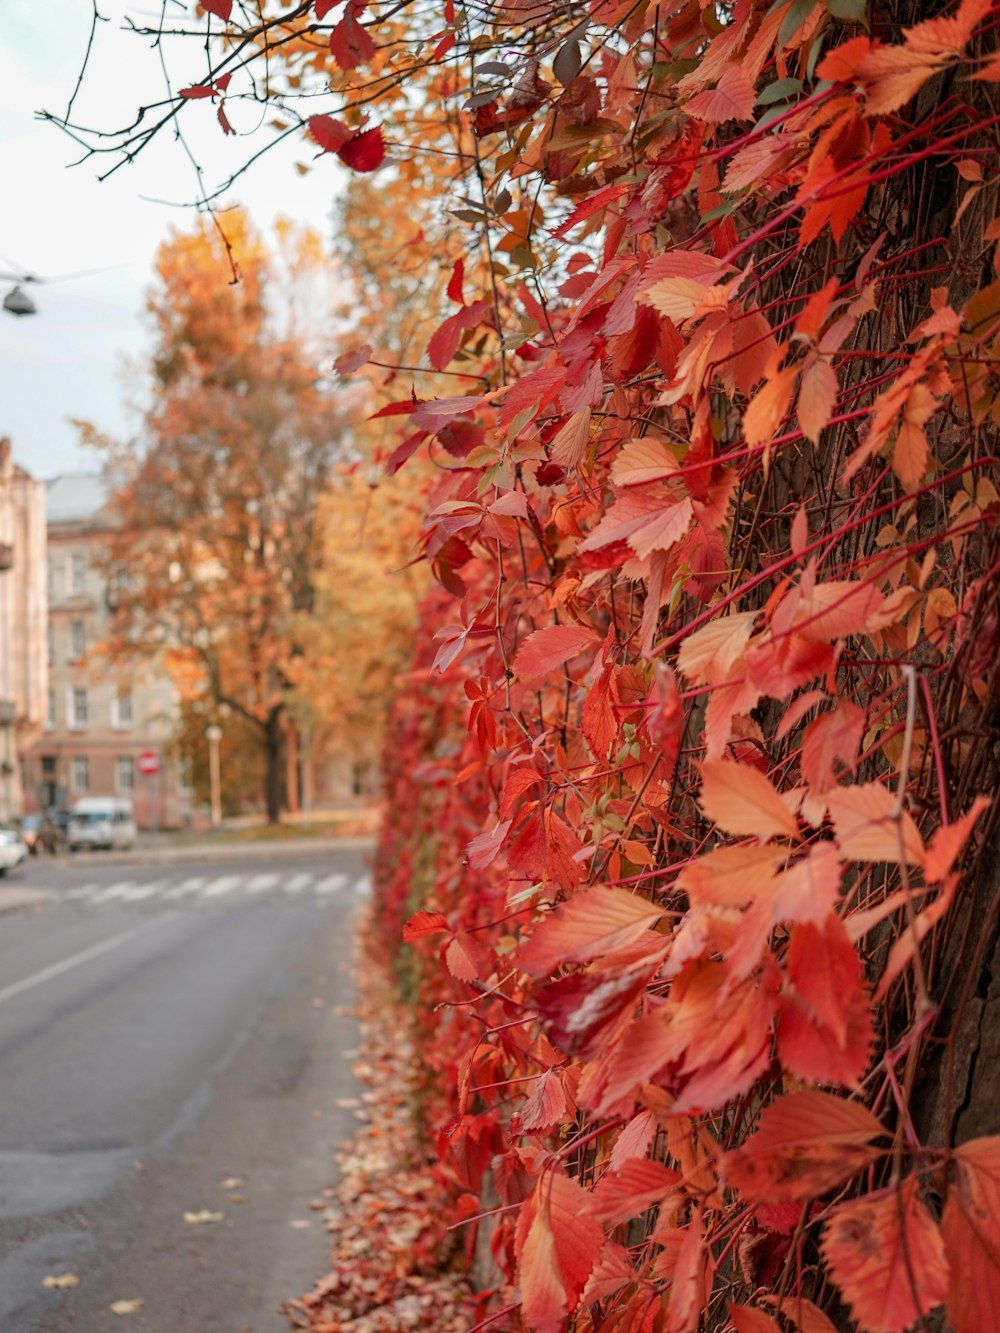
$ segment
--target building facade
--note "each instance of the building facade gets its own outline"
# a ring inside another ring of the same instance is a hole
[[[82,796],[118,796],[133,799],[140,827],[182,827],[192,820],[192,795],[172,749],[179,713],[177,692],[158,660],[119,664],[109,658],[106,647],[117,575],[108,569],[107,542],[111,521],[106,510],[106,492],[100,477],[82,474],[57,477],[46,484],[48,629],[48,677],[42,734],[25,754],[23,780],[27,810],[68,809]],[[144,756],[156,755],[160,769],[153,777],[142,774]]]
[[[45,486],[13,462],[10,441],[0,438],[0,825],[15,822],[26,809],[19,757],[41,732],[45,719],[47,688],[46,632],[47,622]]]

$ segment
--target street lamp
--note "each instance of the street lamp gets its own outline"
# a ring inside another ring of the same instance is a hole
[[[214,724],[207,727],[205,735],[209,743],[211,807],[211,822],[213,827],[218,827],[221,823],[221,788],[220,765],[220,744],[222,737],[222,728]]]

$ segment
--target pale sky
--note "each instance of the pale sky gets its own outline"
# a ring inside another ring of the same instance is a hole
[[[70,417],[83,417],[110,434],[124,438],[135,431],[126,403],[139,386],[134,374],[131,392],[124,367],[128,358],[140,358],[148,339],[143,313],[154,253],[170,225],[189,228],[195,215],[187,205],[198,196],[195,175],[181,147],[165,138],[103,184],[96,179],[107,158],[69,167],[80,153],[57,128],[34,119],[36,109],[64,112],[82,60],[91,18],[91,0],[0,0],[0,273],[21,270],[53,277],[108,265],[111,271],[27,288],[40,313],[19,319],[0,309],[0,434],[12,437],[16,460],[40,478],[95,467],[96,456],[79,445]],[[100,0],[99,10],[112,21],[100,25],[95,58],[72,112],[80,122],[114,129],[132,119],[138,106],[163,96],[159,59],[146,42],[121,31],[124,14],[147,25],[158,17],[160,4]],[[342,180],[332,153],[316,162],[307,142],[289,139],[260,161],[237,184],[231,201],[246,205],[258,226],[266,230],[279,214],[309,222],[328,237],[330,203]],[[226,107],[237,137],[223,137],[210,100],[185,107],[184,129],[204,171],[208,189],[221,182],[267,140],[258,134],[260,112],[233,101]],[[175,88],[200,80],[204,58],[192,42],[169,54]],[[307,176],[295,171],[295,161],[314,165]],[[0,301],[14,284],[0,279]]]

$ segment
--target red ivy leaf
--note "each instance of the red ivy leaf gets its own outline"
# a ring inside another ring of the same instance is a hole
[[[214,97],[216,94],[216,90],[214,86],[210,84],[198,84],[179,90],[179,96],[190,100]]]
[[[233,0],[201,0],[202,8],[207,12],[215,15],[220,18],[223,22],[228,23],[231,16],[233,4]]]
[[[522,969],[535,976],[547,975],[559,962],[585,962],[610,951],[622,948],[643,937],[663,914],[663,910],[649,900],[621,889],[592,886],[562,903],[537,926],[522,948],[518,961]]]
[[[600,1223],[585,1214],[587,1195],[577,1182],[557,1172],[548,1172],[537,1181],[533,1195],[525,1202],[519,1217],[515,1242],[524,1319],[536,1333],[559,1333],[566,1327],[565,1321],[602,1250],[605,1238]]]
[[[352,373],[368,362],[371,356],[373,349],[370,344],[365,344],[360,347],[351,349],[341,354],[334,363],[334,368],[340,375],[347,375]]]
[[[385,147],[381,128],[376,127],[351,135],[336,151],[346,165],[359,172],[372,172],[381,165],[385,156]]]
[[[403,926],[402,937],[405,943],[429,935],[451,930],[446,918],[441,913],[424,911],[418,911]]]
[[[915,1178],[911,1177],[896,1190],[852,1202],[836,1210],[825,1229],[822,1248],[834,1278],[854,1317],[866,1328],[881,1333],[903,1333],[944,1301],[948,1288],[948,1269],[941,1232],[918,1196]]]
[[[313,115],[308,120],[308,129],[311,136],[324,152],[338,152],[344,144],[351,136],[350,130],[340,121],[328,115]]]
[[[947,1258],[951,1269],[947,1305],[949,1319],[956,1333],[979,1333],[993,1325],[1000,1302],[1000,1245],[997,1238],[996,1219],[1000,1212],[1000,1136],[972,1139],[954,1152],[955,1180],[949,1189],[941,1225]]]
[[[369,61],[375,55],[376,47],[369,33],[358,21],[357,16],[365,7],[366,0],[348,0],[348,8],[341,20],[335,25],[331,33],[329,44],[330,50],[341,70],[347,72]]]
[[[464,269],[464,261],[460,257],[456,262],[446,290],[448,297],[459,305],[464,305],[463,291]]]
[[[595,631],[578,625],[555,625],[546,627],[529,635],[520,646],[514,662],[515,670],[522,680],[533,681],[541,678],[560,667],[585,648],[599,642]]]
[[[817,1090],[806,1090],[780,1097],[762,1113],[759,1129],[743,1146],[725,1155],[723,1169],[727,1183],[737,1188],[748,1200],[773,1202],[808,1200],[841,1184],[881,1154],[871,1143],[883,1134],[882,1126],[864,1106]]]

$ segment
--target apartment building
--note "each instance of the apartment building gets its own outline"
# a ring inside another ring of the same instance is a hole
[[[20,756],[42,730],[45,718],[47,679],[46,644],[47,607],[45,573],[45,486],[13,461],[10,440],[0,438],[0,825],[12,822],[23,814],[25,797]]]
[[[106,509],[107,493],[100,477],[87,474],[59,476],[46,483],[48,634],[48,678],[43,733],[23,758],[26,809],[67,808],[84,795],[121,796],[133,799],[140,827],[180,827],[191,821],[192,796],[172,751],[178,721],[178,694],[158,660],[124,664],[112,662],[105,649],[118,572],[108,569],[107,542],[112,520]],[[154,777],[143,776],[139,757],[154,752],[161,763]]]

